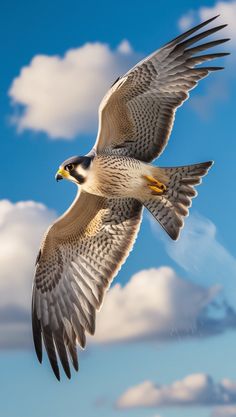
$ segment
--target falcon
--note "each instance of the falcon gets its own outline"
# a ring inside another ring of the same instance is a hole
[[[133,246],[140,227],[143,207],[146,207],[173,240],[177,239],[191,203],[191,199],[196,196],[195,186],[201,182],[201,177],[207,174],[212,162],[207,162],[178,167],[162,168],[149,164],[162,153],[168,141],[172,128],[176,110],[189,97],[189,91],[196,86],[199,80],[207,76],[210,72],[222,69],[216,66],[198,66],[198,65],[229,54],[222,52],[202,54],[203,51],[224,43],[229,39],[209,40],[197,43],[227,26],[223,25],[198,31],[214,20],[217,16],[202,23],[174,39],[137,64],[113,84],[101,102],[99,110],[99,128],[96,142],[93,148],[87,155],[72,157],[61,164],[56,175],[57,180],[66,179],[75,183],[78,187],[78,192],[74,201],[67,211],[49,227],[43,239],[37,259],[32,295],[32,324],[34,343],[38,359],[42,363],[42,342],[43,340],[55,376],[60,380],[58,358],[67,376],[71,377],[69,359],[78,371],[77,344],[84,349],[86,342],[86,334],[95,334],[95,312],[101,307],[105,294]]]

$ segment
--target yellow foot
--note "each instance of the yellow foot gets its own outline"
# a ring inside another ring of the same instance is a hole
[[[151,176],[145,175],[144,177],[148,182],[147,186],[152,192],[152,194],[156,195],[160,195],[164,193],[166,190],[166,185],[162,183],[153,177]]]

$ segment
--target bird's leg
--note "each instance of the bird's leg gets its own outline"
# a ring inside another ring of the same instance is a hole
[[[162,183],[153,177],[148,175],[144,175],[144,177],[148,182],[147,186],[152,192],[152,194],[157,195],[161,195],[165,192],[167,187],[166,186],[164,183]]]

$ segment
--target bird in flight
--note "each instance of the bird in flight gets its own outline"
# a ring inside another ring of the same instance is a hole
[[[84,348],[86,343],[86,333],[93,335],[95,331],[95,311],[101,307],[105,293],[127,257],[134,244],[140,225],[143,207],[147,208],[172,239],[177,240],[192,199],[196,194],[194,187],[201,182],[201,177],[206,175],[213,162],[207,162],[178,167],[162,168],[149,164],[161,154],[167,144],[172,128],[176,110],[189,97],[189,91],[196,86],[199,80],[207,76],[210,72],[222,69],[222,67],[206,66],[198,67],[199,64],[228,55],[224,52],[201,54],[206,50],[226,42],[228,39],[209,40],[205,43],[197,43],[227,26],[221,25],[195,33],[213,21],[216,16],[189,30],[168,43],[137,64],[113,84],[101,102],[99,110],[99,128],[96,142],[93,149],[85,156],[75,156],[62,163],[56,175],[57,180],[65,178],[79,186],[76,198],[67,211],[49,227],[43,239],[37,259],[32,296],[32,323],[34,343],[38,359],[42,363],[42,339],[55,375],[60,380],[58,357],[68,378],[72,377],[68,358],[78,371],[77,344]]]

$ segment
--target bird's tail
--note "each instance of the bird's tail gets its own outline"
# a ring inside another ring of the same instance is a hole
[[[161,194],[155,194],[154,190],[152,197],[142,202],[144,205],[161,225],[173,240],[176,240],[184,223],[183,218],[188,215],[188,209],[191,205],[191,199],[197,195],[197,193],[194,187],[195,186],[201,183],[201,177],[205,176],[214,162],[210,161],[208,162],[200,163],[181,167],[163,168],[154,168],[154,176],[156,179],[165,178],[165,191]]]

